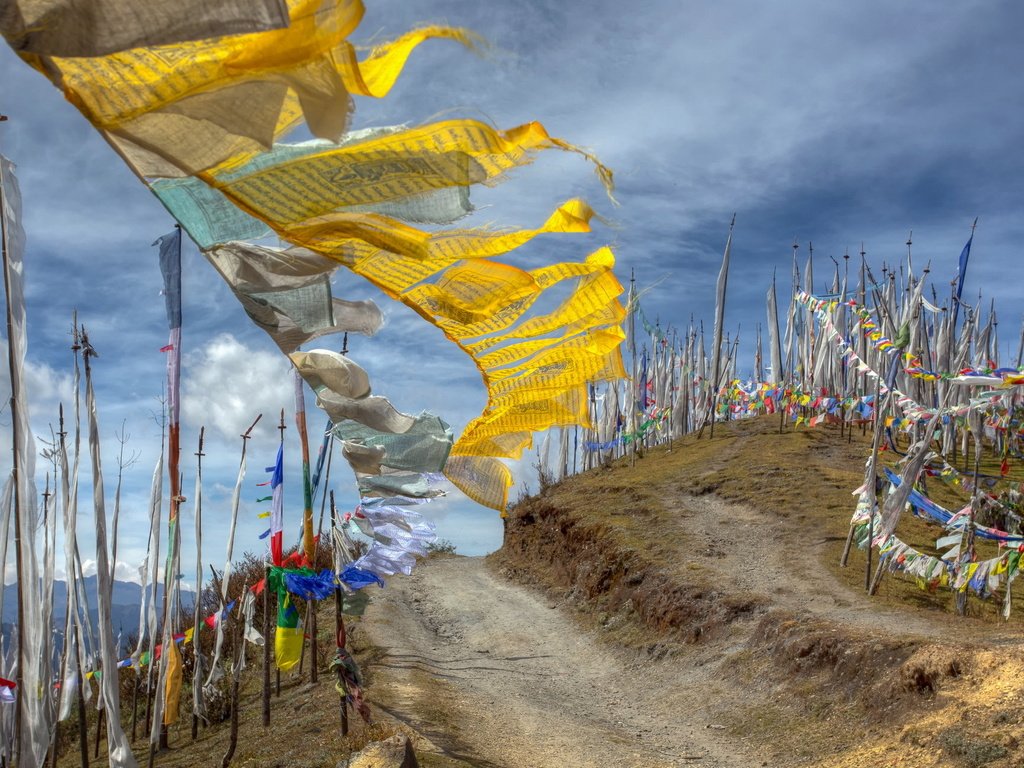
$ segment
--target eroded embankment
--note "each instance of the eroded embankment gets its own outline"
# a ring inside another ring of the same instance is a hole
[[[587,473],[519,503],[507,518],[504,547],[490,559],[501,572],[574,607],[582,623],[599,628],[609,641],[649,658],[666,657],[685,665],[695,658],[714,666],[712,703],[729,733],[767,751],[772,765],[966,765],[1019,766],[1022,762],[1024,683],[1018,673],[1024,666],[1016,628],[991,622],[991,608],[974,606],[975,616],[962,621],[949,614],[936,596],[923,609],[900,602],[907,586],[893,581],[881,599],[869,600],[832,566],[848,511],[827,527],[820,511],[828,496],[810,489],[814,513],[789,501],[783,511],[764,511],[689,492],[709,489],[707,480],[726,497],[743,497],[729,466],[743,450],[734,444],[722,460],[704,460],[700,471],[674,478],[670,467],[644,472],[638,484],[636,468],[620,467]],[[813,475],[812,459],[792,471]]]

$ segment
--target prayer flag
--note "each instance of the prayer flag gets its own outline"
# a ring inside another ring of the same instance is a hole
[[[208,38],[271,30],[287,26],[288,14],[285,0],[220,0],[213,4],[205,0],[177,0],[173,4],[147,0],[12,0],[8,12],[0,15],[0,31],[15,50],[24,53],[76,57],[96,57],[138,47],[180,43]]]
[[[271,469],[273,473],[271,482],[272,492],[271,526],[270,531],[271,536],[270,545],[272,564],[279,566],[283,564],[283,443],[279,447],[275,464]]]
[[[972,233],[961,252],[958,263],[958,270],[955,295],[956,300],[953,303],[953,314],[950,328],[951,332],[955,334],[960,300],[964,284],[971,247],[973,239],[973,225],[972,228]]]
[[[291,597],[284,587],[283,578],[278,593],[278,613],[275,637],[275,659],[277,668],[283,671],[288,671],[297,665],[301,657],[303,642],[303,631],[299,623],[299,616]]]

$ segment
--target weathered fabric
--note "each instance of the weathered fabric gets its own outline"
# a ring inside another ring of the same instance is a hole
[[[338,267],[336,262],[302,248],[293,248],[283,251],[242,243],[231,243],[206,252],[206,256],[230,286],[252,320],[267,333],[286,354],[292,352],[304,343],[331,333],[348,332],[372,335],[383,325],[383,315],[373,301],[346,301],[332,297],[330,277]]]
[[[24,625],[21,629],[22,643],[18,649],[18,662],[22,686],[18,693],[21,703],[22,720],[18,748],[17,765],[42,765],[48,748],[52,717],[48,691],[50,680],[49,658],[43,656],[50,628],[42,624],[40,572],[36,546],[39,525],[35,486],[35,440],[30,428],[28,412],[28,395],[22,376],[27,346],[27,336],[24,294],[24,269],[25,237],[22,223],[21,198],[13,164],[0,154],[0,220],[7,247],[7,267],[5,275],[10,319],[10,337],[8,341],[12,351],[11,391],[15,465],[18,469],[15,481],[14,497],[19,513],[16,539],[22,564],[19,589]]]
[[[100,685],[107,726],[108,757],[110,765],[116,768],[134,768],[138,765],[131,750],[129,739],[121,726],[120,705],[120,680],[116,671],[118,661],[111,615],[113,580],[108,556],[105,507],[98,421],[95,397],[88,358],[86,358],[86,404],[89,428],[89,447],[91,459],[94,511],[98,620],[102,676]],[[180,688],[180,667],[177,681]]]
[[[21,53],[69,57],[95,57],[139,47],[172,44],[203,39],[263,31],[288,25],[287,5],[281,0],[178,0],[172,4],[148,0],[8,0],[0,9],[0,30],[12,48]]]
[[[453,437],[451,429],[443,420],[433,414],[423,412],[417,416],[410,428],[400,434],[378,431],[359,423],[348,420],[335,423],[332,428],[333,435],[348,445],[380,448],[378,464],[397,470],[428,472],[442,472],[452,445]]]

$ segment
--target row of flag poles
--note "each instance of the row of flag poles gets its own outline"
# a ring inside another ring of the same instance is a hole
[[[589,421],[585,390],[591,382],[622,379],[622,287],[614,273],[615,255],[605,246],[576,261],[523,270],[505,256],[534,238],[589,232],[595,213],[583,199],[566,199],[531,229],[463,226],[474,184],[490,184],[548,150],[572,153],[588,162],[610,197],[613,174],[593,156],[532,122],[502,130],[479,120],[452,118],[421,126],[380,126],[351,132],[352,97],[384,98],[415,49],[426,40],[450,40],[474,51],[484,43],[467,30],[443,26],[416,28],[361,55],[349,40],[364,14],[361,0],[184,0],[169,6],[142,0],[105,0],[83,11],[75,0],[8,0],[9,13],[0,14],[0,33],[26,63],[54,82],[181,225],[157,241],[168,318],[166,430],[151,493],[147,583],[138,646],[122,664],[137,667],[148,657],[147,690],[158,690],[148,736],[151,764],[179,710],[183,665],[177,642],[182,490],[180,400],[182,339],[181,256],[184,231],[225,281],[254,322],[266,331],[295,368],[296,428],[301,445],[303,496],[302,542],[296,560],[284,557],[283,445],[271,474],[268,588],[279,593],[275,648],[278,668],[288,668],[301,651],[303,631],[294,596],[336,594],[356,610],[358,589],[411,569],[437,535],[420,506],[444,492],[448,481],[482,504],[504,511],[513,481],[505,460],[520,458],[538,431]],[[373,391],[366,371],[344,353],[309,346],[326,333],[374,334],[384,322],[377,305],[332,296],[331,277],[341,267],[360,275],[443,332],[477,366],[487,393],[487,406],[459,437],[435,414],[407,414]],[[320,472],[311,477],[303,385],[309,385],[329,420],[327,428],[353,472],[360,503],[340,522],[332,512],[332,568],[326,575],[307,572],[317,559],[311,507]],[[19,645],[16,765],[39,765],[52,738],[55,716],[44,697],[24,694],[47,689],[45,618],[32,586],[23,598]],[[16,475],[11,483],[20,581],[35,586],[40,568],[31,545],[39,518],[29,489],[32,452],[22,391],[12,393],[16,422]],[[10,258],[8,318],[13,383],[25,358],[20,281],[22,243],[16,187],[4,176],[4,251]],[[86,694],[94,631],[89,626],[73,649],[77,663],[63,666],[58,717],[71,709],[71,690]],[[232,522],[208,683],[218,676],[235,523],[245,468],[246,432],[232,506]],[[111,694],[117,676],[106,674],[102,683],[111,765],[135,768]],[[365,715],[354,666],[339,629],[335,663],[343,696]],[[62,471],[62,501],[72,532],[65,542],[69,564],[78,556],[74,535],[78,437],[73,467]],[[91,349],[82,333],[94,478],[101,477],[94,431]],[[161,531],[167,531],[161,634],[157,604]],[[99,633],[104,672],[117,668],[105,628]],[[199,668],[193,679],[193,717],[203,717]],[[201,468],[197,473],[197,555],[201,537]],[[287,134],[302,126],[315,140],[286,144]],[[274,249],[256,243],[274,233],[288,246]],[[82,630],[77,610],[69,620],[67,638]],[[162,524],[164,475],[169,492],[166,530]],[[366,538],[359,550],[348,535],[358,529]],[[196,622],[190,639],[198,649],[202,622]],[[560,302],[542,300],[563,291]]]

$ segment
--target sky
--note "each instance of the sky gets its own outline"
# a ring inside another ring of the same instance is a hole
[[[938,284],[955,278],[957,258],[976,216],[979,220],[965,293],[995,298],[1005,324],[1000,337],[1015,349],[1024,273],[1017,247],[1023,236],[1024,49],[1018,44],[1024,9],[1012,2],[822,3],[816,0],[637,3],[628,9],[618,2],[366,0],[367,14],[352,39],[361,45],[387,40],[422,22],[468,26],[491,42],[489,51],[478,56],[449,41],[429,41],[414,52],[396,86],[385,100],[357,99],[352,128],[470,116],[507,128],[537,119],[554,135],[591,150],[615,172],[617,205],[606,196],[588,164],[575,154],[547,152],[497,186],[471,192],[476,211],[466,224],[535,227],[563,200],[583,195],[607,221],[589,235],[543,236],[508,258],[521,267],[581,258],[602,245],[612,245],[621,281],[635,274],[647,316],[670,326],[713,317],[715,283],[730,220],[736,214],[726,325],[749,353],[773,270],[787,286],[795,240],[801,268],[813,241],[816,278],[831,281],[831,260],[865,251],[872,267],[903,259],[910,237],[915,266],[929,261]],[[109,514],[118,470],[118,433],[127,437],[117,577],[134,579],[145,552],[149,484],[160,443],[159,417],[167,330],[154,240],[174,226],[169,215],[60,93],[2,46],[0,63],[0,150],[18,165],[27,234],[28,371],[33,427],[47,441],[61,401],[72,409],[70,330],[74,310],[100,354],[95,369]],[[251,442],[235,554],[264,551],[259,497],[277,446],[279,411],[286,409],[286,525],[296,532],[301,508],[291,380],[286,359],[247,316],[194,246],[186,245],[183,263],[183,434],[185,579],[194,581],[191,536],[195,446],[200,425],[206,428],[203,471],[204,559],[221,567],[242,431],[262,412]],[[342,269],[333,285],[336,297],[378,300],[389,322],[373,339],[350,338],[351,357],[369,371],[375,390],[406,412],[434,411],[459,431],[485,406],[484,387],[471,361],[417,316]],[[426,508],[443,537],[467,554],[482,554],[501,546],[500,517],[452,491]],[[355,503],[352,475],[336,461],[331,483],[344,510]],[[532,482],[531,455],[518,465],[513,498]],[[84,550],[91,548],[92,508],[83,504],[79,516]],[[313,443],[325,418],[306,395]],[[0,439],[9,433],[9,417],[0,412]],[[0,453],[0,471],[10,465],[7,451]]]

